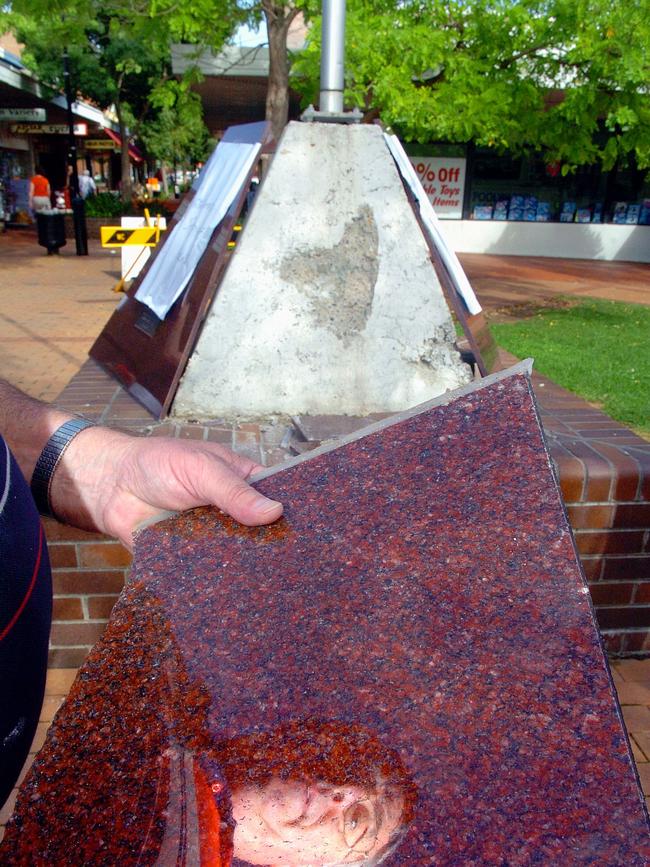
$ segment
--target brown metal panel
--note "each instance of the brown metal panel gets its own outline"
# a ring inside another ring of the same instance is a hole
[[[227,244],[245,201],[254,167],[229,211],[214,232],[187,288],[173,306],[164,320],[159,320],[157,316],[134,297],[151,264],[182,217],[194,195],[194,190],[188,194],[174,216],[161,242],[113,314],[90,350],[90,356],[116,377],[126,390],[157,418],[165,417],[171,405],[179,381],[196,342],[200,328],[216,293],[230,256]],[[229,128],[223,140],[229,142],[262,142],[262,154],[272,151],[270,123],[255,123]]]

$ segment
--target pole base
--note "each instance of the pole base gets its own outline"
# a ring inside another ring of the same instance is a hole
[[[357,108],[349,112],[324,112],[316,110],[311,104],[301,115],[302,122],[319,122],[349,124],[361,123],[364,114]]]

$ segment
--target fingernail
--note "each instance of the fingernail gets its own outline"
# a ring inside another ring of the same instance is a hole
[[[263,496],[258,496],[253,503],[254,508],[263,514],[267,514],[278,509],[278,507],[282,508],[282,504],[279,502]]]

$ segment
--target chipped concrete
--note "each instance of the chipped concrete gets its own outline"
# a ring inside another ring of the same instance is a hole
[[[429,254],[379,127],[292,123],[287,127],[180,384],[172,411],[177,417],[250,416],[273,414],[361,414],[399,411],[469,381],[471,373],[454,348],[454,329]]]
[[[361,205],[358,214],[344,225],[341,239],[331,247],[306,248],[293,251],[281,260],[280,276],[303,292],[309,300],[311,312],[316,326],[327,328],[347,346],[352,337],[364,328],[371,311],[379,265],[378,260],[378,235],[373,213],[367,205]]]

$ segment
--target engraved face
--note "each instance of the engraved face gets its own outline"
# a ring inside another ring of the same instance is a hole
[[[327,865],[348,865],[369,863],[383,852],[399,829],[405,802],[401,794],[390,790],[381,782],[371,790],[352,785],[337,786],[323,782],[307,782],[274,777],[264,786],[246,786],[233,792],[234,850],[236,857],[257,865],[285,865],[289,867],[323,867]]]

